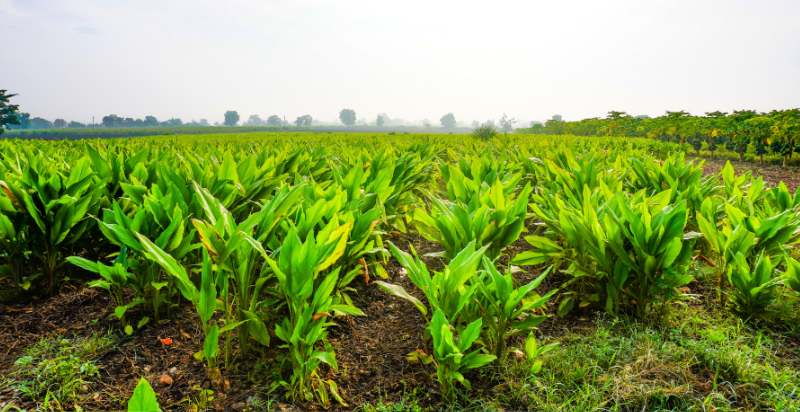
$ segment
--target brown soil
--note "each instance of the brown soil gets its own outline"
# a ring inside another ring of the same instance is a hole
[[[388,402],[401,400],[403,393],[415,387],[436,388],[436,384],[432,377],[430,368],[408,362],[406,355],[418,349],[425,349],[425,320],[420,312],[409,302],[386,294],[372,283],[354,295],[354,304],[363,310],[367,316],[354,318],[332,334],[330,340],[335,348],[340,370],[338,381],[351,406],[384,400]],[[422,300],[422,295],[401,271],[401,267],[392,260],[387,270],[390,277],[389,281],[400,285]],[[433,399],[433,392],[425,392],[421,398]]]

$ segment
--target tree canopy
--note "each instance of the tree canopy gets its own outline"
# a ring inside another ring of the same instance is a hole
[[[10,104],[10,99],[17,95],[13,94],[8,94],[6,89],[0,89],[0,133],[1,135],[7,125],[17,125],[21,122],[18,116],[19,109],[18,105]]]
[[[239,115],[237,111],[230,110],[225,112],[224,117],[224,125],[227,126],[236,126],[238,123],[240,119]]]
[[[344,125],[349,127],[355,125],[356,121],[356,114],[354,110],[345,108],[341,110],[339,114],[339,119]]]
[[[440,122],[443,128],[448,129],[452,129],[456,127],[456,119],[453,113],[447,113],[440,118]]]

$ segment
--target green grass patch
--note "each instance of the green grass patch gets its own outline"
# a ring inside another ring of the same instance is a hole
[[[92,382],[100,375],[95,360],[109,349],[114,342],[110,336],[94,336],[70,339],[61,337],[43,339],[26,349],[25,354],[17,359],[8,380],[1,384],[14,391],[22,401],[34,404],[37,410],[74,410],[79,408],[78,402],[82,394],[87,393]]]

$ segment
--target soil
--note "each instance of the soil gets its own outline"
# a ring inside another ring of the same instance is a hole
[[[409,362],[406,358],[407,354],[426,347],[424,326],[425,318],[410,302],[385,294],[375,284],[361,288],[354,296],[354,304],[362,309],[367,316],[354,318],[332,333],[330,339],[335,349],[340,368],[340,376],[337,380],[351,406],[382,400],[387,402],[400,401],[404,392],[417,387],[436,389],[437,385],[432,378],[431,370]],[[399,284],[420,299],[424,298],[401,270],[400,266],[392,261],[387,269],[392,283]],[[423,393],[430,401],[435,395],[433,390]]]

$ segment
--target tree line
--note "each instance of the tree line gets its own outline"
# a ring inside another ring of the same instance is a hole
[[[195,127],[212,126],[205,118],[198,121],[185,122],[178,118],[171,118],[162,122],[154,116],[148,115],[143,118],[123,117],[116,114],[109,114],[102,117],[99,123],[85,123],[74,121],[67,121],[61,118],[51,121],[41,117],[31,117],[30,113],[20,111],[18,105],[11,104],[10,100],[16,94],[9,94],[5,89],[0,89],[0,134],[4,129],[17,130],[31,130],[54,129],[98,127],[111,128],[143,128],[193,126]],[[273,127],[288,127],[293,125],[299,128],[310,127],[314,124],[314,119],[309,113],[297,117],[291,124],[285,118],[275,114],[271,115],[264,120],[258,114],[254,114],[240,125],[254,127],[262,126]],[[339,120],[345,127],[352,127],[356,125],[357,119],[356,113],[353,109],[345,108],[339,112]],[[223,115],[223,124],[214,123],[214,126],[239,126],[241,118],[237,110],[228,110]],[[455,129],[457,125],[456,119],[453,113],[447,113],[440,118],[441,126],[446,129]],[[373,125],[381,127],[390,122],[388,115],[382,113],[377,115]],[[432,127],[426,123],[425,127]]]
[[[652,118],[647,116],[633,116],[621,111],[610,111],[605,118],[592,118],[575,121],[566,121],[557,115],[543,123],[533,123],[530,128],[523,131],[539,134],[567,134],[585,136],[621,136],[644,137],[690,145],[698,153],[702,150],[708,150],[713,157],[719,150],[727,150],[736,153],[742,161],[747,153],[753,153],[763,162],[764,156],[771,153],[782,157],[784,165],[791,160],[794,153],[800,153],[800,109],[775,110],[768,112],[758,112],[754,110],[740,110],[729,113],[718,111],[708,112],[701,116],[691,114],[685,111],[667,111],[664,115]]]

